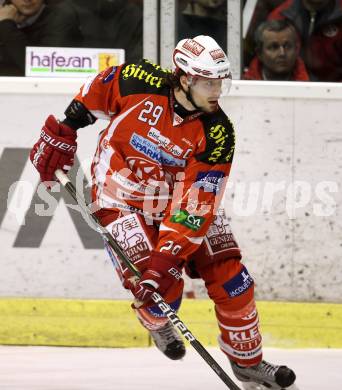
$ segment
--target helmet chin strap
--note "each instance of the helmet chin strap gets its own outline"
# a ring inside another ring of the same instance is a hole
[[[181,88],[183,92],[184,92],[187,99],[197,110],[202,111],[201,107],[200,107],[195,103],[191,93],[191,88],[189,84],[188,87],[188,91],[185,91],[185,90],[181,84]]]

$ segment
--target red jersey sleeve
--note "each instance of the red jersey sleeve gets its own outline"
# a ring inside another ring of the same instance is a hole
[[[110,119],[112,115],[119,111],[120,107],[120,94],[118,81],[122,66],[110,67],[100,73],[94,77],[90,78],[81,88],[79,93],[74,98],[79,101],[97,118],[106,119]]]

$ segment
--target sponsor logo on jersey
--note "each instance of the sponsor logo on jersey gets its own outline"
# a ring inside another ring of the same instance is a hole
[[[193,39],[188,39],[183,43],[182,47],[188,51],[196,56],[198,56],[206,49],[202,45]]]
[[[220,171],[208,171],[206,172],[199,172],[197,175],[194,185],[196,188],[203,188],[205,192],[212,192],[216,195],[219,191],[221,187],[222,180],[225,176],[224,172]]]
[[[231,345],[234,351],[234,355],[247,353],[251,357],[260,353],[262,339],[259,330],[258,323],[249,329],[238,331],[232,331],[232,330],[228,332],[229,338],[231,342]]]
[[[186,143],[188,145],[192,147],[193,147],[193,143],[191,142],[187,139],[186,138],[182,138],[182,141]]]
[[[160,153],[160,151],[155,144],[148,140],[142,137],[135,133],[132,134],[130,141],[130,145],[139,152],[152,159],[156,161],[161,162]]]
[[[137,262],[148,257],[151,249],[150,244],[144,233],[137,215],[136,214],[132,214],[121,218],[111,224],[107,226],[107,230],[112,232],[112,235],[117,242],[120,246],[125,252],[132,262]],[[125,267],[123,267],[123,272],[125,272]]]
[[[112,66],[114,67],[110,68],[105,72],[104,77],[102,83],[104,84],[109,82],[113,79],[116,72],[117,68],[116,66]]]
[[[206,237],[209,250],[211,255],[213,255],[227,251],[232,250],[236,251],[237,256],[238,255],[239,249],[231,230],[228,219],[223,215],[217,214],[214,219],[207,232]]]
[[[134,132],[130,140],[130,145],[139,152],[165,166],[175,166],[184,167],[186,163],[186,160],[178,159],[159,149],[159,148],[156,144],[137,134]]]
[[[241,271],[234,277],[230,280],[223,284],[223,287],[230,297],[233,298],[239,296],[247,291],[254,283],[253,279],[249,274],[246,268],[244,266]]]
[[[260,338],[260,334],[258,329],[258,325],[255,325],[255,326],[250,329],[249,329],[242,331],[229,331],[229,336],[231,341],[240,342],[244,342],[249,341]]]
[[[166,317],[164,313],[159,307],[158,305],[153,305],[155,306],[147,307],[146,306],[146,310],[151,313],[154,317],[163,318],[165,318]],[[180,298],[175,301],[169,304],[169,305],[174,312],[175,312],[179,309],[182,299],[183,298]]]
[[[142,65],[137,66],[136,64],[129,64],[124,67],[121,73],[123,80],[127,80],[131,78],[142,80],[146,83],[157,88],[161,88],[164,78],[164,77],[157,76],[152,72],[148,72],[142,69]],[[172,71],[165,69],[161,68],[161,66],[157,65],[145,60],[145,62],[150,64],[157,70],[162,71],[166,73],[170,73]]]
[[[223,156],[223,162],[228,162],[233,154],[234,148],[234,141],[231,148],[227,154],[226,152],[228,140],[228,136],[227,129],[222,125],[217,125],[210,128],[208,136],[211,141],[216,145],[209,155],[208,161],[215,163],[222,159]]]
[[[190,214],[185,210],[179,210],[176,214],[171,217],[170,220],[171,222],[180,224],[194,231],[198,231],[202,225],[204,223],[205,219],[204,217],[196,216]]]
[[[126,189],[131,191],[134,192],[136,191],[142,193],[146,193],[144,192],[150,189],[150,188],[145,185],[143,185],[139,183],[134,182],[126,177],[127,176],[123,176],[118,172],[114,172],[111,177],[112,180],[119,184]]]
[[[178,157],[182,155],[183,151],[183,149],[171,142],[169,138],[162,135],[159,130],[153,127],[151,127],[147,134],[149,138],[153,139],[157,142],[159,146],[161,146],[174,155]]]

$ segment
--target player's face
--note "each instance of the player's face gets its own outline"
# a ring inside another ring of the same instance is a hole
[[[222,91],[222,79],[213,79],[198,77],[192,79],[190,86],[192,97],[197,106],[201,108],[203,111],[208,113],[217,111],[218,107],[218,101]]]
[[[12,4],[17,8],[21,15],[30,16],[34,15],[39,11],[41,7],[44,2],[44,0],[11,0]]]

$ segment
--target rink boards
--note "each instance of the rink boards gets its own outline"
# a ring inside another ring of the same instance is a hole
[[[144,347],[152,345],[148,334],[140,325],[130,307],[131,301],[125,300],[118,301],[100,300],[11,299],[1,299],[0,304],[0,344],[17,345],[41,345],[103,347]],[[257,302],[261,322],[264,345],[270,347],[297,348],[342,348],[342,304],[271,302]],[[192,332],[205,346],[216,346],[218,331],[212,302],[208,300],[201,300],[185,299],[179,313],[180,317]]]
[[[341,108],[342,86],[337,84],[312,83],[288,83],[234,81],[231,95],[221,98],[221,105],[232,120],[236,129],[236,152],[224,202],[237,241],[242,249],[244,263],[255,280],[257,299],[262,300],[341,302],[342,292],[341,232],[342,176]],[[41,127],[48,114],[53,113],[59,118],[63,118],[63,112],[83,81],[77,80],[37,80],[33,78],[3,78],[0,87],[0,111],[2,120],[0,138],[0,232],[1,252],[0,275],[0,297],[13,297],[97,299],[127,299],[116,279],[110,263],[102,249],[101,239],[87,226],[79,212],[74,209],[69,196],[61,191],[49,195],[38,187],[39,178],[28,158],[30,148],[37,139]],[[82,166],[86,181],[90,180],[90,165],[99,133],[108,123],[100,119],[95,125],[79,130],[79,135],[76,168]],[[199,298],[205,298],[205,290],[195,282],[191,287]]]

